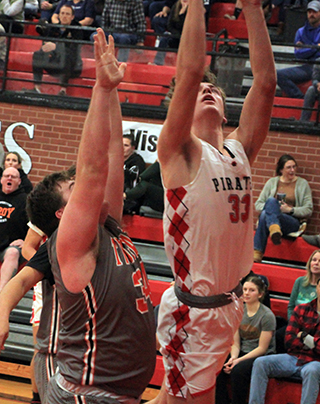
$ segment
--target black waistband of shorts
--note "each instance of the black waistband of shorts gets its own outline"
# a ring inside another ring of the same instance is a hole
[[[201,296],[193,295],[187,292],[183,292],[179,286],[175,283],[174,287],[175,293],[179,301],[180,301],[188,306],[197,308],[201,309],[205,309],[221,307],[229,304],[233,301],[232,294],[235,294],[238,298],[243,294],[241,282],[232,290],[228,292],[221,294],[209,296]]]

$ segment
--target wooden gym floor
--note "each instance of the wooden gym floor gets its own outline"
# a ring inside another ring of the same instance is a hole
[[[16,364],[9,363],[0,361],[0,404],[21,404],[30,403],[32,396],[31,385],[29,379],[30,370],[28,366]],[[142,399],[144,401],[148,401],[157,396],[159,390],[151,388],[147,388],[143,394]]]

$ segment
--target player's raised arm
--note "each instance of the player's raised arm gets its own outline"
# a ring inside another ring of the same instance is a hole
[[[203,77],[205,62],[205,26],[203,0],[190,0],[181,38],[178,52],[176,74],[176,84],[172,100],[170,104],[167,116],[158,144],[158,153],[160,161],[162,165],[166,164],[170,159],[176,159],[175,155],[186,154],[186,145],[188,148],[192,137],[190,133],[195,105],[200,83]]]
[[[260,0],[243,0],[243,11],[245,16],[249,37],[249,47],[251,67],[254,79],[253,84],[245,100],[239,123],[239,127],[232,133],[230,137],[234,137],[241,141],[244,147],[250,162],[252,164],[268,132],[276,84],[276,75],[272,50],[270,41]]]
[[[95,37],[96,82],[93,90],[91,102],[84,126],[78,153],[77,166],[77,173],[74,188],[62,217],[58,232],[57,245],[57,254],[64,283],[68,290],[75,292],[80,291],[87,283],[95,266],[95,252],[98,224],[105,193],[109,168],[109,151],[111,131],[111,103],[113,99],[112,92],[124,77],[125,65],[117,62],[114,53],[114,39],[109,35],[109,46],[107,43],[103,31],[99,28]],[[82,220],[74,220],[75,216]]]
[[[22,270],[7,283],[1,292],[0,297],[0,351],[4,348],[4,344],[9,334],[9,317],[12,310],[16,307],[19,302],[30,289],[38,282],[43,279],[43,274],[29,266],[25,266]]]

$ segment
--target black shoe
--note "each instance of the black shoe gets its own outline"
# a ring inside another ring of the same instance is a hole
[[[320,235],[302,235],[302,238],[308,243],[313,246],[320,248]]]
[[[5,67],[5,63],[4,60],[0,59],[0,70],[3,71]]]

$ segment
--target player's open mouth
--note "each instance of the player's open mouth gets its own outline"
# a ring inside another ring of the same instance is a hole
[[[213,103],[214,100],[212,96],[210,95],[206,95],[203,99],[203,101],[212,101]]]

